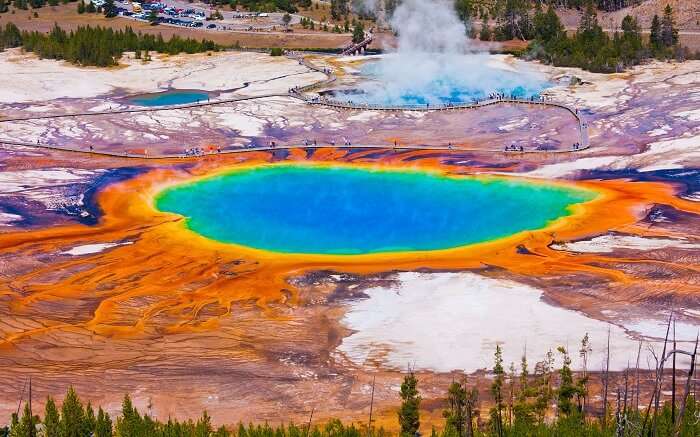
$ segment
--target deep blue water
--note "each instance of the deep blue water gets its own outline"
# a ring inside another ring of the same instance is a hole
[[[168,91],[149,94],[145,94],[130,98],[129,100],[134,104],[142,106],[161,106],[176,105],[192,103],[203,102],[209,98],[207,92],[178,90],[174,90],[172,91]]]
[[[510,181],[505,179],[485,180],[470,178],[450,178],[430,173],[413,171],[373,171],[365,169],[342,167],[338,168],[282,165],[237,171],[228,174],[169,188],[156,197],[156,208],[186,216],[189,229],[211,239],[279,252],[329,254],[357,254],[396,251],[443,249],[496,239],[522,231],[541,228],[554,219],[569,214],[569,205],[592,199],[591,193],[554,186]]]

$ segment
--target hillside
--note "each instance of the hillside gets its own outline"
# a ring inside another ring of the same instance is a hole
[[[599,12],[599,20],[602,26],[606,28],[614,28],[619,27],[621,22],[625,15],[630,15],[636,17],[643,28],[648,29],[655,14],[662,16],[663,11],[667,4],[670,4],[674,11],[678,27],[680,31],[689,32],[700,32],[700,2],[696,0],[647,0],[636,6],[626,8],[613,12]],[[571,10],[561,10],[558,11],[563,23],[567,28],[576,27],[581,15],[581,11]]]

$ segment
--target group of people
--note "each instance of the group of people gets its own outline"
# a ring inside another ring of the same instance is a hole
[[[515,151],[522,152],[524,151],[524,147],[522,145],[518,145],[512,144],[510,145],[505,147],[505,151]]]
[[[188,148],[184,150],[184,155],[188,157],[191,156],[202,156],[206,154],[206,152],[203,148],[199,147],[191,147],[193,148]],[[221,147],[217,145],[216,150],[217,153],[221,153]]]

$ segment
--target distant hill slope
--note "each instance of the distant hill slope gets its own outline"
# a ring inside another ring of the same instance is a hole
[[[667,4],[670,4],[674,11],[674,14],[679,30],[689,32],[700,32],[700,0],[647,0],[638,5],[622,9],[614,12],[599,12],[598,16],[600,24],[605,28],[614,28],[619,27],[621,22],[625,15],[635,16],[638,20],[643,29],[648,29],[655,14],[662,16],[663,11]],[[581,15],[581,11],[571,10],[562,10],[558,11],[564,25],[568,28],[572,28],[577,26]]]

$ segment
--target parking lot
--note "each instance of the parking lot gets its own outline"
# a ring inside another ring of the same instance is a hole
[[[288,30],[283,21],[284,13],[265,13],[226,11],[218,10],[220,19],[212,19],[217,10],[202,4],[196,4],[175,1],[165,2],[154,2],[132,3],[124,1],[115,1],[119,15],[128,18],[144,21],[149,21],[152,11],[155,11],[158,18],[157,24],[195,28],[201,28],[213,31],[284,31]],[[297,24],[302,17],[293,14],[290,24]],[[94,0],[95,6],[99,6],[104,0]]]

